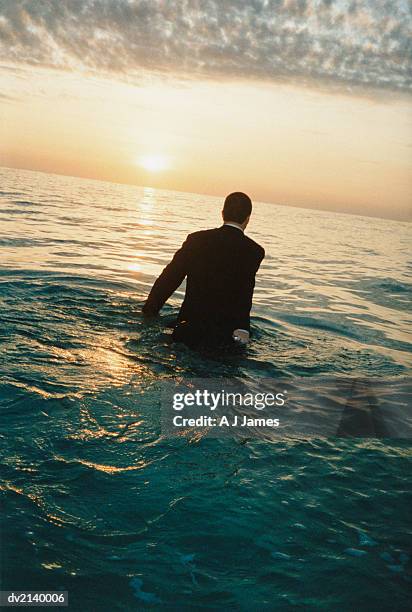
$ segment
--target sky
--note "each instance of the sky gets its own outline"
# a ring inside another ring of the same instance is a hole
[[[221,196],[233,191],[244,190],[255,200],[407,220],[412,218],[412,141],[411,2],[404,0],[205,0],[0,0],[0,165]]]

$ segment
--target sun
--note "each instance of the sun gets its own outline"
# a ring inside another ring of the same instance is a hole
[[[160,154],[147,154],[149,155],[144,155],[137,160],[137,164],[147,171],[152,172],[160,172],[168,169],[170,165],[169,159],[165,156]]]

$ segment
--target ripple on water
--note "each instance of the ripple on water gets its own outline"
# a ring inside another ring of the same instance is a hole
[[[14,588],[69,590],[73,609],[129,609],[164,606],[176,609],[260,609],[291,606],[307,609],[391,609],[408,610],[411,567],[412,534],[410,519],[410,445],[407,439],[208,439],[191,433],[178,439],[164,438],[160,430],[159,399],[163,381],[183,377],[230,377],[254,386],[263,377],[292,382],[302,375],[307,381],[323,375],[376,379],[385,410],[392,410],[394,403],[406,406],[407,389],[384,384],[393,379],[401,381],[410,368],[409,318],[407,266],[409,226],[377,220],[362,221],[363,250],[359,248],[351,216],[273,206],[256,204],[250,231],[265,247],[267,256],[257,278],[252,325],[254,342],[244,351],[196,353],[169,343],[167,334],[181,298],[172,298],[159,319],[145,323],[139,311],[151,283],[188,232],[213,224],[221,202],[211,198],[1,169],[0,206],[8,222],[0,235],[1,367],[0,393],[3,467],[0,488],[4,503],[3,582]],[[331,408],[340,408],[336,390],[314,390],[326,396]],[[180,222],[170,223],[170,213],[178,197]],[[321,416],[321,404],[314,398],[311,416]],[[396,426],[406,428],[409,412],[405,409]]]

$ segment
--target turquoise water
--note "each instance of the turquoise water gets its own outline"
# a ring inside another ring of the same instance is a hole
[[[156,322],[144,323],[139,310],[152,282],[188,232],[219,224],[220,199],[193,194],[177,193],[0,168],[0,298],[2,323],[0,333],[2,444],[2,589],[68,590],[71,610],[407,610],[411,586],[412,502],[410,441],[391,439],[321,439],[276,441],[162,437],[159,424],[159,394],[163,380],[179,377],[234,377],[247,382],[262,377],[362,376],[381,380],[402,378],[411,372],[409,224],[257,203],[248,233],[265,247],[267,256],[258,275],[252,321],[255,338],[244,354],[199,355],[168,343],[167,333],[183,292],[178,292]]]

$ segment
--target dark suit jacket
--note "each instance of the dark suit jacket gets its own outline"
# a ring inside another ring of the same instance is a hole
[[[219,228],[191,233],[156,281],[143,308],[144,314],[157,314],[165,302],[187,276],[185,297],[178,316],[178,323],[190,326],[190,333],[202,336],[216,333],[221,336],[231,337],[233,330],[240,328],[250,330],[250,313],[256,273],[265,254],[264,249],[237,228],[229,225],[224,225]],[[174,338],[178,340],[182,338],[175,334]]]

